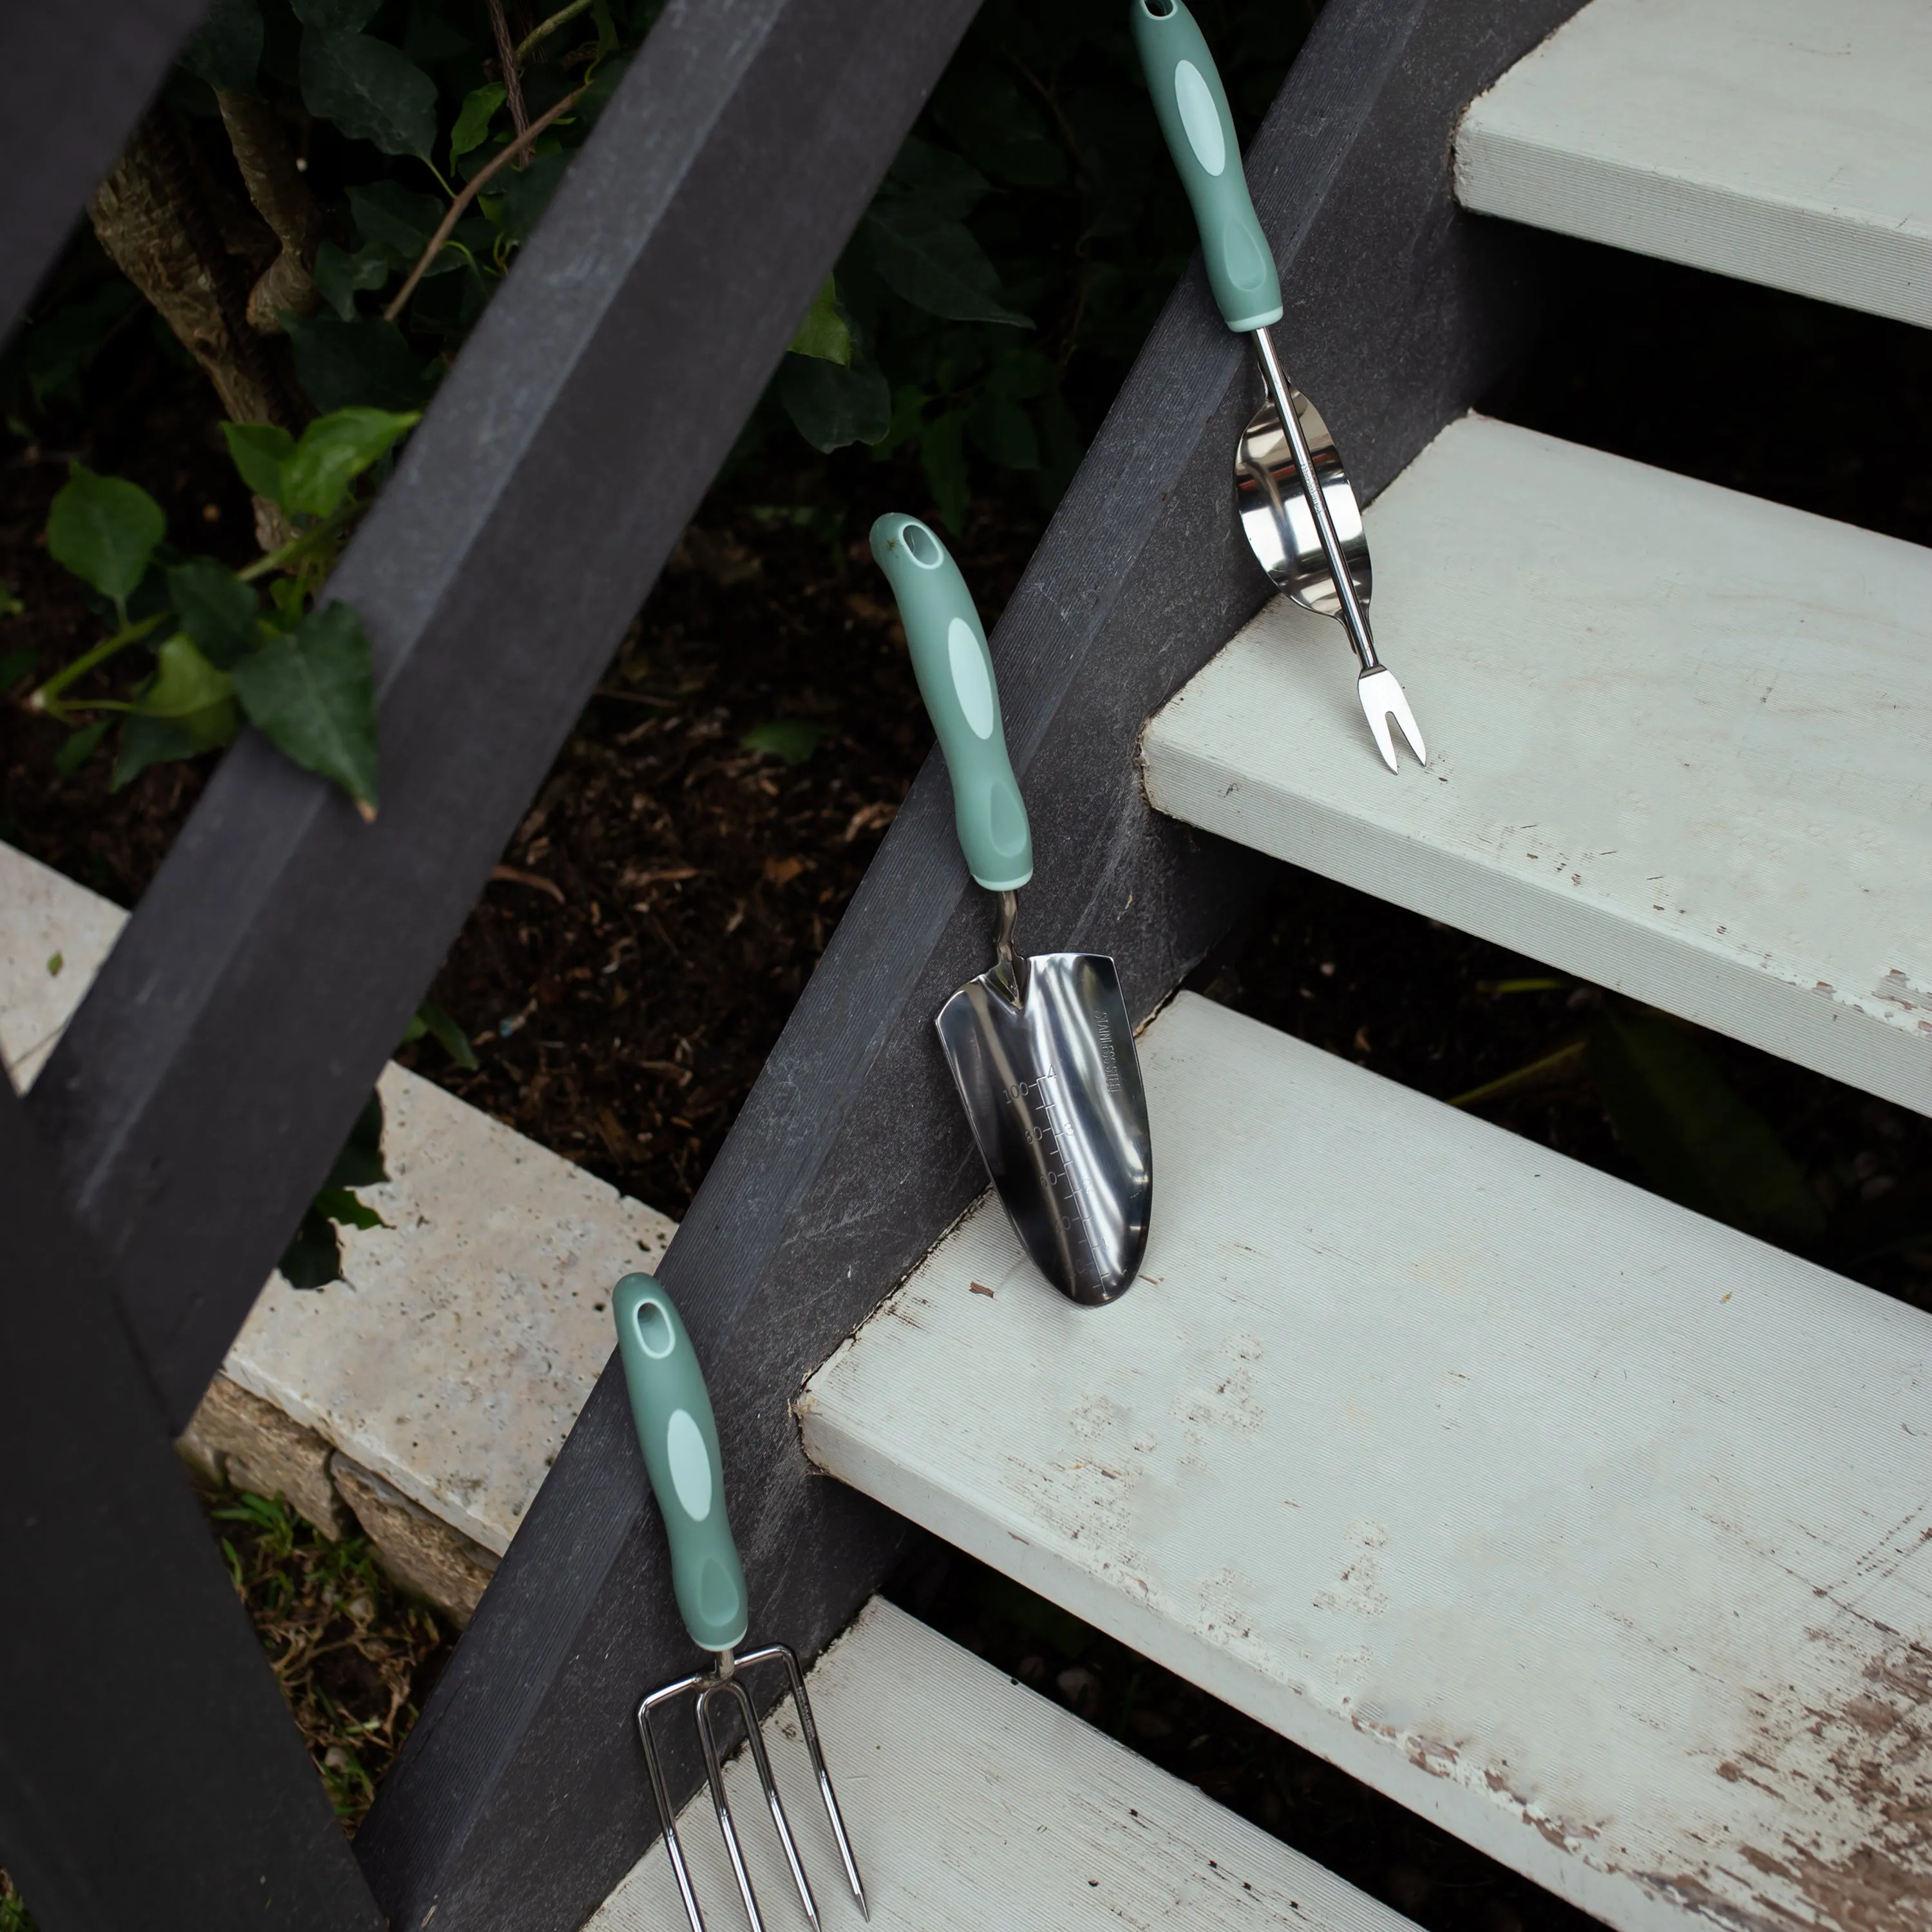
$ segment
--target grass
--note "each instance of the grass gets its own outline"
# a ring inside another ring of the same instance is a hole
[[[308,1524],[282,1498],[242,1492],[203,1490],[201,1498],[233,1584],[247,1609],[344,1832],[352,1834],[368,1810],[380,1778],[400,1748],[454,1640],[434,1612],[402,1594],[377,1568],[367,1538],[332,1540]],[[4,1870],[0,1868],[0,1932],[37,1932],[36,1923]]]
[[[232,1581],[261,1637],[268,1658],[346,1831],[352,1833],[371,1804],[377,1783],[402,1744],[452,1642],[451,1634],[432,1611],[399,1592],[377,1567],[365,1537],[331,1540],[302,1519],[280,1498],[230,1491],[203,1496]]]

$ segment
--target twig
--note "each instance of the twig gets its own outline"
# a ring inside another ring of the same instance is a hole
[[[546,37],[590,8],[593,0],[570,0],[568,3],[535,28],[514,50],[513,59],[520,70],[533,50]]]
[[[588,92],[587,85],[567,95],[530,126],[477,173],[458,194],[399,292],[385,310],[384,320],[394,322],[473,199],[502,166],[530,145]]]
[[[488,0],[488,6],[506,97],[516,136],[520,142],[527,134],[528,118],[521,88],[518,54],[511,40],[502,0]]]

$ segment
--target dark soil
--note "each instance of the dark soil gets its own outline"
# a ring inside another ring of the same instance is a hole
[[[931,741],[884,590],[862,548],[872,514],[926,497],[916,473],[851,454],[714,492],[640,616],[454,946],[433,992],[476,1043],[479,1069],[466,1074],[428,1040],[402,1056],[518,1129],[674,1215],[686,1208]],[[1490,406],[1527,425],[1922,542],[1932,543],[1932,336],[1606,251],[1555,248],[1562,327]],[[893,1587],[919,1614],[1431,1928],[1448,1932],[1567,1932],[1582,1916],[1315,1759],[954,1553],[928,1546]],[[1606,997],[1480,941],[1286,867],[1270,904],[1202,968],[1195,983],[1270,1023],[1439,1097],[1452,1099],[1558,1051],[1582,1034]],[[248,503],[213,434],[200,380],[132,330],[95,388],[118,401],[13,458],[0,474],[0,577],[23,594],[31,614],[0,626],[0,652],[36,646],[42,674],[96,632],[79,597],[35,541],[69,455],[142,481],[196,546],[238,559],[250,548]],[[1932,1305],[1932,1123],[1730,1042],[1704,1036],[1732,1083],[1770,1119],[1840,1230],[1832,1264],[1922,1306]],[[126,904],[135,902],[200,790],[198,767],[164,766],[110,797],[104,759],[64,782],[52,770],[59,733],[13,703],[0,708],[0,836]],[[1516,1093],[1489,1117],[1582,1160],[1642,1181],[1586,1076],[1575,1067],[1562,1082]],[[1008,596],[1039,532],[1031,497],[980,501],[957,550],[990,622]],[[777,724],[771,750],[744,741]]]

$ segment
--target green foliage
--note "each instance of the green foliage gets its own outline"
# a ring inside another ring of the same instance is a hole
[[[850,325],[838,306],[834,278],[829,278],[821,286],[788,347],[792,352],[802,357],[821,359],[847,368],[852,360],[853,342]]]
[[[1618,1137],[1658,1191],[1706,1216],[1782,1240],[1803,1240],[1821,1235],[1826,1225],[1824,1208],[1768,1121],[1736,1092],[1700,1042],[1695,1029],[1652,1010],[1624,1007],[1612,1002],[1592,1027],[1588,1044],[1591,1072]]]
[[[41,686],[32,702],[67,723],[88,710],[110,714],[74,731],[56,758],[63,776],[80,769],[121,716],[122,734],[110,784],[118,789],[155,762],[192,756],[230,742],[245,716],[290,759],[340,786],[367,817],[374,816],[377,761],[375,698],[370,647],[357,614],[345,604],[310,609],[359,503],[352,494],[358,481],[382,462],[418,417],[358,405],[314,420],[298,439],[272,425],[224,424],[230,452],[248,488],[279,506],[299,526],[296,538],[239,574],[211,557],[168,558],[152,569],[165,527],[158,508],[135,485],[80,468],[55,500],[48,529],[49,552],[117,604],[122,628]],[[130,646],[152,647],[153,664],[125,699],[67,695],[79,680]],[[252,580],[271,576],[271,609],[263,611]],[[127,599],[138,588],[141,615],[130,620]]]
[[[479,1065],[470,1040],[452,1016],[438,1003],[426,998],[418,1008],[404,1035],[404,1044],[411,1043],[427,1036],[435,1039],[454,1064],[465,1070],[475,1071]]]
[[[418,412],[395,412],[352,405],[310,423],[280,467],[279,500],[284,508],[297,515],[327,516],[338,507],[355,480],[389,452],[398,440],[421,418]]]
[[[236,693],[253,721],[294,761],[339,784],[368,818],[374,818],[376,796],[376,720],[370,648],[359,619],[351,607],[338,602],[304,616],[292,631],[273,637],[236,664],[232,675]]]
[[[0,1870],[0,1932],[37,1932],[36,1923],[6,1873]]]
[[[341,1258],[336,1226],[350,1226],[364,1229],[388,1225],[352,1190],[383,1183],[388,1178],[381,1152],[383,1114],[380,1094],[372,1093],[278,1264],[290,1286],[299,1289],[319,1289],[340,1278]]]
[[[361,32],[332,31],[312,26],[302,37],[299,72],[303,100],[311,112],[333,123],[351,140],[364,140],[390,156],[412,155],[427,161],[436,140],[437,88],[430,76],[390,43]]]
[[[761,754],[776,757],[788,766],[800,766],[811,758],[826,734],[824,724],[800,718],[789,717],[760,724],[743,735],[740,742],[747,748]]]
[[[146,490],[123,479],[100,476],[76,462],[68,482],[53,500],[46,531],[48,552],[53,558],[118,606],[138,587],[166,530],[165,515]]]

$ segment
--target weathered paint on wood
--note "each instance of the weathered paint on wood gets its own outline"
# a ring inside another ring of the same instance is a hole
[[[1280,600],[1265,610],[1154,720],[1144,743],[1148,795],[1160,809],[1660,1006],[1922,1112],[1932,1112],[1932,929],[1924,916],[1932,873],[1932,551],[1473,416],[1450,426],[1371,508],[1376,632],[1428,732],[1432,764],[1391,777],[1372,753],[1352,694],[1353,664],[1336,626]]]
[[[1158,1190],[1144,1279],[1106,1310],[1075,1308],[1030,1271],[996,1204],[984,1203],[809,1384],[801,1406],[806,1448],[818,1463],[1628,1932],[1717,1926],[1923,1932],[1932,1896],[1932,1318],[1185,994],[1143,1036]]]
[[[1932,316],[1932,10],[1909,0],[1596,0],[1475,102],[1462,123],[1456,148],[1456,194],[1468,208],[1927,326]]]
[[[1148,1932],[1414,1932],[1410,1922],[884,1600],[875,1598],[819,1663],[809,1680],[813,1709],[868,1892],[874,1932],[1120,1932],[1123,1925]],[[817,1798],[808,1758],[788,1701],[766,1721],[765,1736],[824,1922],[835,1932],[859,1925]],[[725,1774],[759,1900],[775,1925],[802,1922],[754,1778],[742,1751]],[[661,1843],[628,1874],[586,1926],[585,1932],[666,1932],[686,1921]],[[709,1924],[744,1923],[707,1795],[681,1814],[680,1833]]]

